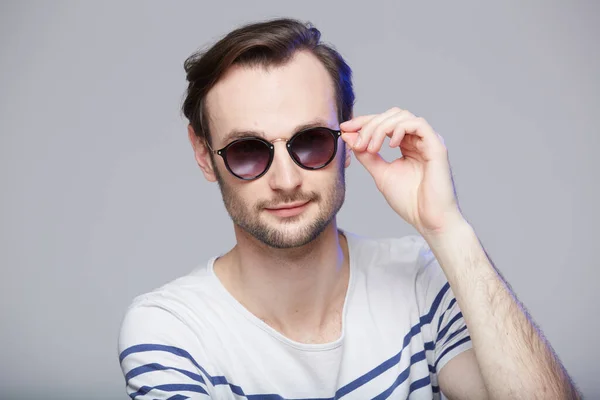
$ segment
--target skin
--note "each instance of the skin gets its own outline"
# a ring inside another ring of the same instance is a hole
[[[339,139],[339,149],[335,159],[325,168],[315,171],[300,169],[287,154],[284,142],[275,142],[275,156],[269,171],[259,179],[252,181],[241,181],[228,172],[221,157],[217,156],[213,165],[208,150],[189,127],[189,135],[197,161],[207,180],[219,183],[226,207],[233,221],[237,244],[232,250],[215,262],[215,272],[229,292],[255,315],[291,339],[307,343],[329,342],[338,338],[341,331],[341,313],[349,276],[347,246],[344,238],[338,231],[335,216],[343,202],[345,187],[342,170],[350,165],[350,149]],[[332,83],[326,70],[314,56],[299,52],[293,61],[281,67],[268,69],[233,67],[207,95],[213,149],[221,148],[227,144],[224,138],[233,130],[257,130],[268,140],[291,137],[298,126],[321,120],[321,125],[335,129],[339,128]],[[270,213],[265,208],[297,200],[311,200],[301,215],[290,218],[281,218]]]
[[[295,165],[285,150],[285,142],[275,142],[275,160],[266,175],[254,181],[242,181],[228,173],[220,157],[215,157],[214,165],[205,144],[188,128],[196,159],[207,180],[219,183],[227,209],[233,219],[237,245],[214,264],[216,274],[233,296],[250,311],[289,338],[304,343],[332,342],[341,335],[341,315],[349,277],[347,243],[337,228],[335,215],[343,202],[343,169],[350,165],[350,151],[368,171],[391,208],[425,238],[440,264],[452,288],[470,333],[474,348],[452,358],[438,374],[440,388],[449,399],[563,399],[578,398],[577,392],[550,346],[530,320],[519,302],[493,266],[470,225],[460,213],[444,141],[425,120],[399,108],[392,108],[383,113],[356,117],[339,125],[347,146],[330,165],[320,171],[306,171]],[[270,69],[233,67],[210,92],[207,99],[213,148],[226,146],[225,136],[233,130],[258,130],[269,140],[292,137],[297,126],[321,119],[324,125],[336,129],[338,125],[331,80],[323,66],[311,54],[300,52],[286,65]],[[299,216],[287,219],[274,215],[264,208],[293,199],[311,200]],[[402,156],[390,162],[383,160],[378,154],[386,138],[390,146],[401,150]]]

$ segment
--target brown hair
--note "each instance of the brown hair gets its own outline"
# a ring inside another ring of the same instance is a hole
[[[232,31],[207,50],[194,53],[185,61],[184,66],[189,84],[182,108],[183,114],[187,117],[197,136],[209,140],[208,122],[205,101],[206,95],[232,64],[268,67],[282,65],[289,61],[297,51],[308,50],[321,61],[331,76],[334,86],[339,122],[351,119],[354,100],[351,69],[338,52],[332,47],[320,42],[321,32],[310,24],[291,19],[277,19],[268,21],[246,25]]]

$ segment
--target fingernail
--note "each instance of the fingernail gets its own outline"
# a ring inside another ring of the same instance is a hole
[[[353,147],[356,148],[360,145],[361,139],[361,138],[362,137],[358,136],[355,142]]]

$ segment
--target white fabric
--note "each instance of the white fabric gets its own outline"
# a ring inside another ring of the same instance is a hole
[[[444,274],[424,240],[413,235],[399,239],[369,239],[345,232],[349,244],[350,280],[344,307],[342,336],[337,340],[326,344],[302,344],[288,339],[249,312],[228,293],[213,271],[214,258],[188,275],[135,299],[125,315],[119,340],[119,354],[129,396],[138,399],[323,399],[365,399],[380,398],[403,399],[437,399],[441,396],[437,382],[437,373],[452,357],[472,347],[468,331]]]

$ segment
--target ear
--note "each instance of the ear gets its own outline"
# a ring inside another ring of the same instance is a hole
[[[211,182],[215,182],[217,179],[214,170],[214,166],[211,159],[210,151],[207,147],[204,139],[197,136],[190,123],[188,126],[188,137],[191,144],[193,148],[196,161],[198,165],[201,169],[206,179]]]
[[[351,146],[347,143],[345,141],[344,145],[345,151],[344,157],[345,157],[344,163],[344,167],[347,168],[350,166],[352,157],[351,158],[352,152]],[[351,112],[349,116],[348,120],[350,120],[354,117],[353,112]]]
[[[352,157],[351,158],[352,152],[351,147],[346,143],[344,143],[345,152],[344,157],[345,157],[344,166],[346,168],[348,168],[350,165]]]

